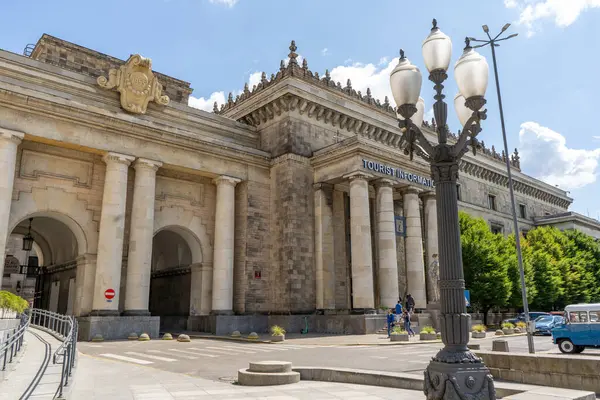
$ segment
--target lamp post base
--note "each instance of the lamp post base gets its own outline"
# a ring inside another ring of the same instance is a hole
[[[475,355],[471,354],[468,358],[478,360],[478,362],[463,363],[449,363],[437,361],[431,361],[424,374],[424,390],[427,400],[496,400],[496,396],[493,379],[488,368]]]

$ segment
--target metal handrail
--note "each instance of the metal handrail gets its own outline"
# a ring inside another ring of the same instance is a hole
[[[21,316],[21,322],[19,327],[17,330],[13,330],[12,336],[8,335],[8,340],[0,345],[0,360],[2,364],[2,371],[6,371],[7,359],[9,364],[13,362],[14,356],[21,350],[23,342],[24,334],[28,328],[30,322],[28,314],[22,313]],[[10,359],[9,356],[9,348],[10,350]]]
[[[59,386],[55,394],[55,398],[61,398],[63,393],[63,388],[68,385],[72,370],[75,366],[78,325],[77,321],[74,317],[60,314],[45,310],[37,309],[31,309],[31,325],[45,330],[62,342],[61,346],[53,353],[53,364],[62,364],[61,378]]]

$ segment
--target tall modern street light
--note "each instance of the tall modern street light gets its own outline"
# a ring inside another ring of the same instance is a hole
[[[480,121],[486,119],[486,111],[482,109],[486,103],[484,96],[487,88],[489,67],[486,60],[471,47],[468,39],[463,53],[454,68],[458,88],[465,101],[458,101],[456,111],[464,129],[454,143],[448,143],[447,105],[444,101],[443,82],[448,78],[447,74],[452,52],[452,42],[437,26],[437,22],[434,18],[432,28],[422,47],[423,57],[436,93],[433,107],[436,124],[437,143],[430,143],[420,129],[422,121],[410,120],[417,112],[417,106],[423,78],[418,68],[410,63],[401,49],[399,63],[392,72],[390,78],[391,90],[398,108],[399,126],[403,131],[402,141],[412,160],[414,152],[431,164],[431,170],[436,186],[440,272],[439,282],[441,309],[440,323],[444,348],[437,353],[425,371],[424,391],[428,400],[472,399],[485,400],[496,399],[493,378],[481,359],[468,350],[470,316],[466,311],[464,292],[465,288],[458,216],[458,203],[456,189],[460,158],[471,148],[475,153],[477,145],[476,135],[481,131]]]
[[[513,184],[510,161],[506,155],[506,162],[512,211],[517,253],[520,272],[523,305],[527,327],[527,333],[529,353],[535,353],[534,342],[532,332],[530,326],[529,310],[522,255],[519,230]],[[505,154],[508,155],[508,148],[503,109],[497,67],[495,48],[499,46],[498,42],[507,40],[517,36],[517,32],[506,37],[501,37],[504,32],[509,28],[510,24],[506,23],[502,28],[500,33],[493,38],[490,36],[488,25],[483,25],[483,30],[488,37],[488,40],[480,40],[473,38],[469,38],[471,41],[483,43],[473,47],[478,48],[490,45],[492,52],[493,63],[497,93],[501,123]]]

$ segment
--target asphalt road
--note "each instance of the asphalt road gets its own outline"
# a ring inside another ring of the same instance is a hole
[[[412,373],[421,373],[440,348],[440,344],[387,345],[344,346],[328,345],[324,346],[296,344],[292,340],[275,344],[239,342],[204,339],[194,339],[187,344],[174,341],[153,340],[148,342],[130,341],[121,341],[97,343],[82,342],[78,344],[79,351],[89,355],[105,359],[150,367],[168,371],[188,374],[214,380],[232,380],[237,374],[237,370],[248,367],[248,362],[269,360],[290,361],[295,366],[315,366],[351,368]],[[528,352],[526,336],[502,338],[509,342],[510,352],[523,353]],[[558,353],[558,349],[552,343],[550,337],[535,337],[536,352]],[[472,341],[480,344],[482,350],[491,350],[493,338]],[[600,355],[600,350],[585,350],[584,355]]]

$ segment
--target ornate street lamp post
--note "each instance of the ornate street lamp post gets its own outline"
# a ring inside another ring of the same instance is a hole
[[[422,77],[418,68],[410,63],[401,49],[399,63],[390,75],[391,89],[398,108],[399,126],[403,131],[402,141],[412,160],[414,152],[430,163],[436,189],[438,224],[440,277],[439,284],[441,309],[440,324],[444,346],[431,361],[425,372],[424,391],[428,400],[473,399],[483,400],[496,399],[492,376],[482,360],[466,348],[469,340],[470,316],[466,311],[464,292],[465,288],[458,216],[458,203],[456,189],[460,159],[468,150],[469,144],[475,154],[477,143],[476,136],[481,131],[480,121],[486,119],[486,111],[482,109],[486,102],[484,96],[487,88],[489,67],[486,60],[471,47],[468,39],[463,53],[455,66],[456,82],[464,101],[458,99],[456,112],[464,128],[454,144],[448,144],[447,105],[444,101],[443,83],[446,79],[452,51],[452,42],[438,27],[434,18],[432,31],[422,45],[423,57],[436,91],[433,109],[436,122],[437,144],[430,143],[420,129],[421,121],[414,121],[422,82]]]

